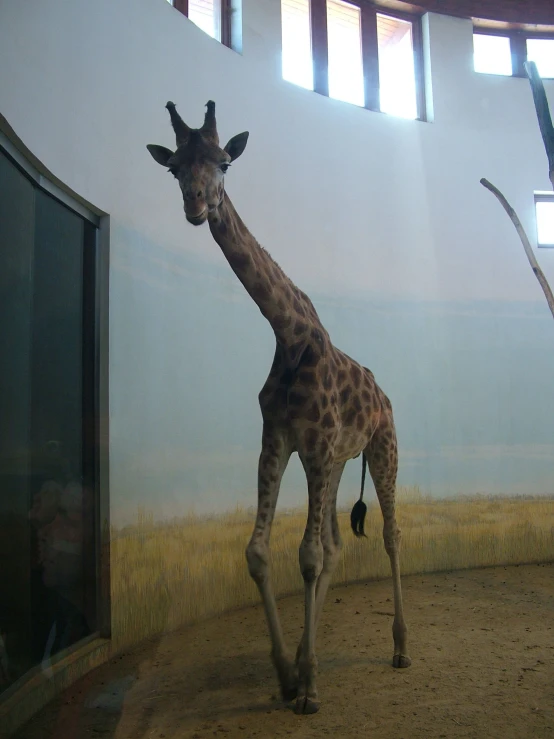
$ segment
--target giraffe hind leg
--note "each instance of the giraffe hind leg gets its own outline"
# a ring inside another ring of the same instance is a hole
[[[396,522],[395,509],[395,496],[398,461],[396,436],[392,419],[381,426],[364,452],[366,456],[370,473],[373,480],[384,520],[383,533],[385,549],[390,559],[392,574],[395,612],[392,631],[394,644],[393,667],[401,668],[410,666],[411,660],[407,652],[407,630],[404,618],[399,557],[401,537],[401,532]]]

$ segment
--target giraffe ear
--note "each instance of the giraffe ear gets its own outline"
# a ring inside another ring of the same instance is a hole
[[[146,147],[156,162],[165,167],[170,158],[173,156],[173,152],[169,149],[165,147],[157,145],[148,145]]]
[[[239,157],[243,152],[246,146],[249,134],[249,132],[245,132],[238,134],[231,138],[223,150],[231,156],[231,161],[233,161]]]

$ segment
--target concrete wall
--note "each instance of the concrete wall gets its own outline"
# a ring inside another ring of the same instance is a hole
[[[554,324],[510,221],[478,180],[484,175],[504,191],[535,241],[533,190],[549,188],[546,161],[527,80],[474,74],[471,22],[433,14],[427,16],[434,123],[403,120],[328,99],[280,80],[280,3],[276,0],[243,0],[243,55],[214,42],[163,0],[28,0],[25,4],[0,0],[0,110],[27,146],[65,183],[111,216],[110,374],[112,515],[116,523],[133,520],[140,503],[161,517],[189,510],[221,510],[254,503],[261,421],[256,398],[272,360],[273,333],[232,273],[206,227],[196,229],[185,223],[178,186],[147,154],[146,143],[174,144],[164,103],[171,98],[192,127],[201,124],[206,100],[215,99],[221,138],[249,129],[249,147],[227,176],[227,190],[248,227],[298,285],[311,295],[336,344],[371,368],[395,407],[401,454],[399,481],[439,495],[476,492],[552,492]],[[282,505],[304,503],[305,486],[298,461],[293,460],[283,483]],[[358,462],[348,465],[341,501],[354,495],[359,476]],[[542,250],[538,258],[551,282],[554,278],[554,251]]]

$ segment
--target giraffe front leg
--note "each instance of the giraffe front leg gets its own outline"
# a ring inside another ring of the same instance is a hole
[[[298,691],[295,712],[299,714],[309,714],[317,712],[319,708],[318,694],[316,684],[316,680],[318,663],[315,651],[316,611],[316,591],[317,581],[323,565],[323,549],[320,538],[305,534],[300,549],[299,556],[301,572],[304,580],[305,603],[304,635],[301,641],[300,654],[298,660]]]
[[[323,565],[322,570],[317,581],[315,601],[315,629],[317,630],[321,616],[327,592],[334,572],[339,561],[342,549],[342,541],[339,528],[336,509],[336,502],[339,484],[346,463],[341,463],[333,468],[326,497],[324,508],[322,533],[323,557]],[[297,665],[302,651],[303,637],[298,646],[296,654]]]
[[[270,576],[269,561],[269,539],[277,501],[281,479],[291,454],[289,444],[285,435],[278,433],[270,423],[264,423],[258,474],[258,507],[254,530],[246,551],[249,572],[258,587],[263,603],[272,645],[271,657],[278,675],[283,699],[288,702],[297,696],[297,670],[285,644]]]
[[[297,714],[312,714],[319,710],[318,694],[316,685],[317,667],[318,666],[315,648],[317,623],[316,614],[316,591],[318,579],[322,572],[324,555],[322,540],[323,509],[332,467],[331,463],[324,465],[318,460],[307,460],[301,457],[308,479],[309,506],[307,523],[299,552],[299,560],[301,572],[304,581],[305,603],[304,633],[298,660],[298,692],[295,710]]]

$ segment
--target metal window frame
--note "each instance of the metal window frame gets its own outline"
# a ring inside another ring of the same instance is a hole
[[[535,191],[534,194],[535,218],[537,229],[537,248],[546,249],[554,249],[554,242],[543,243],[539,241],[538,234],[538,227],[536,205],[539,202],[546,202],[554,204],[554,192],[550,191]]]
[[[240,51],[235,25],[237,17],[241,16],[237,5],[238,0],[220,0],[220,16],[219,20],[220,34],[221,38],[219,40],[221,44],[240,53]],[[189,0],[173,0],[172,6],[176,10],[188,18],[189,10]]]
[[[360,9],[360,29],[364,86],[364,108],[376,112],[381,112],[379,96],[379,68],[377,34],[377,13],[411,23],[417,110],[416,121],[427,121],[427,109],[425,89],[422,17],[425,13],[403,12],[387,6],[365,0],[344,0]],[[329,98],[327,7],[327,0],[309,0],[309,8],[314,91]]]
[[[93,331],[91,335],[94,343],[94,392],[93,407],[96,420],[94,434],[96,453],[94,457],[94,469],[97,492],[95,504],[96,528],[95,534],[96,556],[96,628],[94,633],[72,645],[51,660],[53,664],[67,655],[77,651],[94,638],[111,639],[110,556],[110,501],[109,478],[109,282],[110,260],[110,218],[108,214],[81,197],[49,171],[24,144],[1,113],[0,115],[0,149],[38,189],[46,193],[95,227],[96,233],[94,258],[90,262],[94,272],[93,295]],[[0,703],[4,703],[12,693],[33,676],[35,667],[0,694]]]
[[[527,78],[523,64],[527,61],[527,54],[526,41],[529,39],[538,39],[554,41],[554,32],[535,32],[510,28],[487,27],[483,25],[477,26],[473,25],[473,35],[499,36],[509,39],[512,59],[512,75],[502,75],[508,77]],[[543,80],[552,80],[554,77],[542,77]],[[484,72],[475,72],[478,74],[492,74]]]

